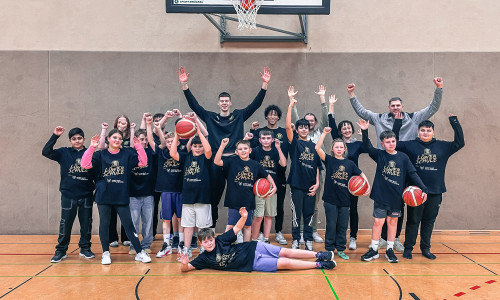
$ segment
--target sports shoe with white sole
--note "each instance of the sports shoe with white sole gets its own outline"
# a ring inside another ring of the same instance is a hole
[[[129,241],[124,241],[121,243],[125,246],[130,246],[131,244],[131,242]]]
[[[391,248],[390,248],[386,250],[386,254],[385,255],[388,261],[388,262],[393,263],[397,263],[398,261],[398,259],[394,253],[393,249]]]
[[[379,242],[378,249],[385,248],[387,247],[387,241],[385,239],[381,238],[380,237]]]
[[[319,243],[323,243],[324,241],[322,237],[320,236],[318,232],[313,232],[312,237],[313,235],[314,242]]]
[[[361,260],[364,261],[371,261],[371,260],[379,258],[379,256],[378,251],[374,250],[370,247],[368,251],[364,254],[361,256]]]
[[[332,251],[320,251],[316,253],[316,261],[333,261],[334,259],[334,252]]]
[[[108,251],[104,251],[102,255],[101,264],[106,265],[110,265],[111,263],[110,252]]]
[[[118,241],[114,241],[110,243],[109,246],[112,247],[118,247],[119,246]]]
[[[192,258],[193,255],[191,249],[189,249],[186,247],[184,247],[182,251],[183,253],[188,255],[188,258]]]
[[[264,242],[264,235],[261,231],[258,236],[257,241],[262,242]]]
[[[312,251],[313,251],[313,241],[306,241],[305,246],[305,250]]]
[[[299,249],[299,241],[297,240],[293,240],[292,243],[291,248],[294,249]]]
[[[141,261],[143,263],[150,263],[151,261],[151,259],[148,253],[144,250],[143,250],[135,256],[135,260],[137,261]]]
[[[67,256],[65,252],[62,252],[56,251],[54,255],[51,260],[51,263],[57,263],[67,258]]]
[[[277,242],[281,245],[287,245],[287,241],[286,240],[281,232],[279,232],[275,234],[275,241]]]
[[[172,254],[172,248],[169,244],[165,243],[163,243],[163,245],[161,249],[156,255],[157,258],[161,258],[166,256]]]
[[[394,250],[399,252],[403,252],[404,251],[404,247],[399,239],[400,238],[395,238],[394,245]]]
[[[348,249],[349,247],[349,250],[356,250],[357,245],[356,244],[356,238],[351,237],[350,240],[349,245]]]
[[[301,233],[301,237],[299,243],[302,244],[300,245],[305,244],[305,239],[304,241],[303,233]]]
[[[79,256],[83,257],[87,259],[91,259],[96,257],[95,256],[93,252],[89,249],[84,249],[80,250]]]

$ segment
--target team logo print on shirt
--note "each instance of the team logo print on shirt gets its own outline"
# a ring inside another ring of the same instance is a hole
[[[241,180],[249,180],[253,181],[254,179],[253,173],[251,172],[249,167],[247,166],[246,165],[240,173],[239,171],[237,175],[235,178],[234,182],[237,182]]]
[[[384,166],[382,172],[384,174],[395,176],[400,176],[400,168],[397,168],[395,162],[391,160],[390,162],[389,160],[388,166]]]
[[[179,150],[184,150],[186,148],[185,145],[181,145],[179,148],[181,149]]]
[[[194,175],[201,172],[200,167],[197,163],[196,161],[192,161],[191,165],[190,166],[186,168],[185,172],[185,176]]]
[[[277,133],[276,136],[276,138],[280,140],[281,141],[283,137],[284,136],[280,133]]]
[[[88,170],[86,169],[81,168],[81,158],[77,158],[75,161],[75,163],[69,167],[68,174],[79,173],[84,172],[88,172]]]
[[[168,160],[164,162],[163,169],[168,170],[166,169],[178,167],[180,164],[179,162],[172,158],[168,159]]]
[[[263,160],[260,161],[260,164],[265,168],[274,168],[275,166],[275,165],[274,161],[272,161],[269,155],[265,155]]]
[[[226,254],[224,254],[216,253],[216,260],[220,267],[225,267],[230,263],[232,262],[236,253]]]
[[[431,154],[431,150],[427,148],[425,150],[424,148],[424,153],[416,158],[416,162],[415,162],[418,166],[418,164],[429,163],[435,163],[437,160],[437,155],[435,154]]]
[[[116,175],[120,175],[124,174],[124,170],[125,170],[124,166],[120,166],[119,163],[119,161],[115,160],[116,161],[112,161],[111,166],[109,167],[104,170],[103,175],[104,177]]]
[[[341,166],[339,166],[338,170],[333,173],[331,177],[333,179],[347,180],[348,178],[348,174],[345,170],[345,168],[342,164]]]
[[[314,154],[310,152],[310,149],[306,146],[304,150],[305,151],[301,153],[299,157],[299,160],[306,160],[313,161],[314,159]]]

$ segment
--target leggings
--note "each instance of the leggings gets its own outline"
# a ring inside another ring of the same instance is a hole
[[[117,213],[120,218],[122,225],[126,232],[133,246],[137,253],[142,252],[142,247],[140,242],[138,238],[131,218],[131,214],[130,210],[129,205],[118,205],[98,204],[99,217],[100,221],[99,228],[99,235],[103,252],[109,251],[109,227],[111,218],[112,210],[116,210]]]

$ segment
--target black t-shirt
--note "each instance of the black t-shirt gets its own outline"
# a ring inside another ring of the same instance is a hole
[[[165,192],[180,193],[182,189],[183,176],[181,164],[170,156],[169,149],[167,148],[162,149],[156,145],[154,155],[157,156],[157,174],[155,190],[158,192]]]
[[[254,130],[249,130],[254,136],[252,140],[251,139],[251,143],[252,149],[260,145],[259,138],[259,134],[261,130],[268,130],[273,132],[273,136],[281,141],[280,147],[285,157],[288,158],[288,153],[289,143],[287,138],[286,129],[281,127],[274,129],[269,129],[268,127],[265,127]],[[278,164],[277,171],[277,175],[278,181],[273,177],[277,185],[281,183],[282,185],[286,184],[286,166],[284,167]],[[275,148],[274,143],[272,143],[271,146],[274,150]]]
[[[147,156],[148,162],[146,166],[141,167],[137,166],[131,169],[132,174],[131,178],[130,197],[139,197],[152,196],[154,193],[155,182],[156,176],[156,170],[155,166],[156,162],[153,158],[153,153],[152,149],[148,147],[144,149]]]
[[[368,149],[365,147],[361,141],[357,141],[355,138],[351,138],[352,141],[348,143],[346,142],[348,152],[348,156],[347,158],[351,160],[358,166],[358,162],[360,154],[364,153],[368,153]],[[330,113],[329,116],[329,125],[332,129],[331,133],[332,139],[341,138],[343,138],[342,137],[338,131],[335,119]]]
[[[354,164],[354,162],[348,159],[338,159],[330,155],[326,155],[324,162],[326,170],[325,177],[323,199],[326,202],[342,207],[350,207],[350,200],[348,188],[348,182],[351,177],[362,173],[360,169]]]
[[[269,175],[263,167],[256,161],[251,159],[244,161],[237,156],[234,157],[223,158],[223,167],[227,172],[227,185],[224,206],[234,209],[238,209],[245,206],[249,210],[255,210],[255,196],[253,193],[253,186],[256,181],[261,178],[265,178]]]
[[[316,184],[316,177],[318,168],[322,170],[321,162],[319,157],[315,150],[315,144],[310,141],[304,141],[294,137],[289,147],[289,152],[291,163],[290,171],[287,182],[292,187],[303,190],[308,190],[312,185]]]
[[[193,156],[191,151],[188,153],[179,153],[179,161],[183,167],[182,201],[183,204],[193,204],[197,203],[204,204],[210,204],[210,189],[211,185],[210,176],[210,171],[212,162],[203,154],[199,156]]]
[[[205,251],[189,263],[198,270],[207,269],[211,269],[227,271],[246,272],[251,272],[253,269],[253,263],[255,256],[255,250],[257,245],[256,241],[240,243],[241,244],[233,244],[237,238],[232,229],[216,237],[215,240],[215,247],[211,252]]]
[[[264,150],[260,144],[260,146],[253,148],[251,153],[250,158],[260,163],[273,179],[277,185],[277,178],[278,168],[280,167],[279,162],[279,154],[277,148],[272,148],[268,151]]]

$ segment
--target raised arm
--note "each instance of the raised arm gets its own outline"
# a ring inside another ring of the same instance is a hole
[[[318,92],[314,92],[318,95],[319,95],[321,108],[321,120],[320,129],[322,130],[326,127],[328,126],[328,106],[326,103],[325,95],[326,93],[326,89],[323,85],[319,85]]]
[[[355,85],[356,84],[352,83],[347,86],[347,90],[349,95],[351,104],[353,108],[357,115],[361,118],[372,122],[373,124],[377,114],[371,111],[364,108],[360,103],[354,93],[355,87]]]
[[[453,152],[457,151],[465,146],[465,143],[463,131],[461,125],[458,120],[457,116],[450,114],[449,119],[451,125],[454,131]]]
[[[216,164],[218,166],[223,166],[222,155],[224,151],[225,148],[229,142],[229,138],[224,138],[223,140],[222,138],[221,144],[214,158],[214,164]]]
[[[43,156],[55,161],[59,160],[61,156],[59,152],[55,151],[53,148],[57,141],[60,136],[64,133],[65,129],[61,126],[57,126],[54,130],[53,134],[47,142],[42,150],[42,154]]]
[[[288,108],[285,123],[286,121],[286,129],[287,137],[289,142],[292,142],[294,136],[292,126],[292,111],[297,102],[294,97],[297,93],[298,92],[294,91],[294,87],[290,86],[288,90],[288,95],[290,102]]]
[[[84,153],[81,159],[81,160],[80,164],[83,169],[90,169],[93,167],[92,164],[92,158],[96,148],[99,144],[101,137],[102,136],[96,135],[92,137],[90,146],[89,147]]]
[[[137,137],[134,136],[133,139],[134,147],[137,152],[138,156],[138,166],[141,167],[147,166],[148,161],[146,152],[145,151],[140,141]]]
[[[181,160],[180,159],[179,154],[177,148],[178,143],[179,145],[179,137],[177,133],[178,132],[175,132],[173,142],[172,140],[172,144],[170,147],[169,152],[171,157],[177,161]]]
[[[332,131],[332,128],[328,127],[325,127],[315,147],[315,149],[319,156],[322,161],[325,161],[326,157],[326,155],[323,149],[322,150],[322,146],[326,137],[326,135]]]
[[[154,133],[159,137],[160,143],[158,146],[161,148],[159,149],[164,149],[166,146],[165,139],[165,135],[162,130],[159,122],[155,122],[153,123],[154,129]]]
[[[99,149],[104,149],[106,146],[106,132],[108,127],[108,123],[103,122],[101,125],[101,128],[100,141],[97,147]]]
[[[144,121],[146,128],[147,138],[149,146],[153,151],[153,152],[156,151],[156,144],[153,137],[152,130],[151,126],[153,119],[150,113],[144,113]],[[142,127],[142,122],[141,125]]]
[[[248,213],[245,207],[241,207],[239,210],[240,216],[241,216],[237,223],[236,223],[232,229],[233,230],[235,235],[236,235],[244,228],[248,215]]]
[[[432,80],[436,86],[433,98],[430,104],[426,107],[419,111],[413,113],[413,116],[411,113],[410,115],[415,123],[418,124],[423,121],[428,119],[432,116],[439,110],[442,99],[443,89],[443,78],[437,77]]]
[[[203,134],[204,137],[207,137],[209,134],[206,128],[194,112],[189,112],[186,117],[195,123],[196,123],[198,129],[199,127],[201,134],[199,134],[200,138]]]
[[[287,163],[287,161],[286,157],[283,152],[281,148],[281,143],[279,139],[275,138],[274,140],[275,144],[275,148],[277,149],[279,156],[279,163],[281,167],[286,167]]]
[[[360,128],[361,128],[362,132],[362,138],[363,146],[367,149],[367,153],[372,157],[372,159],[376,160],[378,153],[377,149],[375,149],[372,145],[370,140],[368,136],[368,132],[369,122],[362,119],[357,123]]]
[[[179,77],[179,81],[181,82],[183,91],[189,106],[194,112],[204,120],[207,112],[198,102],[191,92],[188,86],[188,82],[189,74],[186,69],[185,67],[180,67],[180,68],[177,72],[177,73]]]
[[[253,114],[262,104],[267,90],[268,84],[270,80],[272,71],[269,67],[265,67],[264,69],[264,73],[259,73],[261,74],[262,84],[262,88],[254,99],[247,107],[243,109],[243,117],[245,121],[249,119]]]
[[[200,127],[196,125],[197,133],[203,146],[204,152],[206,158],[209,159],[212,157],[212,150],[210,145],[204,134],[202,132]]]
[[[334,105],[338,100],[335,96],[335,94],[331,94],[329,98],[329,108],[328,121],[328,125],[331,129],[330,134],[331,132],[332,139],[341,138],[341,136],[337,129],[334,112]]]

